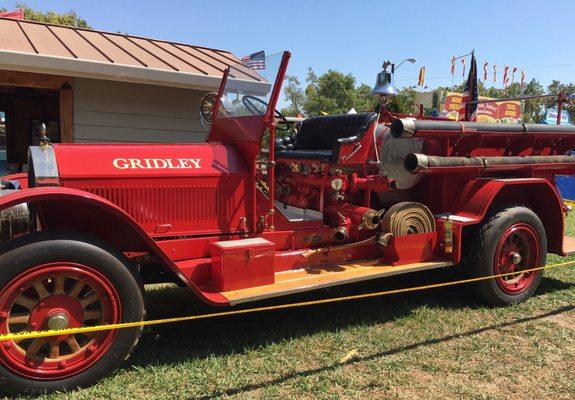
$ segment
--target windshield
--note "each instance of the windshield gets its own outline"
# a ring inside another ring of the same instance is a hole
[[[270,99],[282,59],[283,53],[277,53],[266,57],[263,52],[253,54],[241,64],[237,64],[230,67],[229,75],[224,87],[218,110],[217,118],[225,118],[257,115],[261,116],[265,115]]]
[[[233,144],[247,160],[254,160],[261,149],[262,144],[266,142],[264,136],[270,132],[266,129],[274,115],[274,110],[281,88],[287,66],[290,56],[289,52],[277,53],[265,58],[261,52],[261,57],[254,57],[260,53],[251,54],[250,59],[241,64],[231,66],[226,79],[222,83],[221,94],[208,136],[206,141]],[[280,114],[275,112],[276,117]]]

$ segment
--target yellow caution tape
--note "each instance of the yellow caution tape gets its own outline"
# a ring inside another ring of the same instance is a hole
[[[19,341],[27,339],[74,334],[87,333],[130,328],[172,323],[251,313],[301,307],[374,297],[411,292],[475,282],[497,278],[517,274],[517,272],[512,272],[488,276],[479,277],[447,282],[424,285],[420,286],[362,294],[293,303],[239,310],[228,311],[206,314],[141,321],[74,328],[70,328],[58,330],[48,330],[13,333],[0,335],[0,342],[9,341]],[[522,270],[521,273],[543,270],[574,265],[575,261],[569,261],[530,269]]]

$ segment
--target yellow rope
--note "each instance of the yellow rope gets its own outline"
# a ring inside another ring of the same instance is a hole
[[[411,292],[475,282],[485,280],[517,274],[517,272],[507,273],[440,283],[431,284],[413,287],[362,294],[294,303],[239,310],[228,311],[206,314],[141,321],[63,329],[13,333],[0,335],[0,342],[9,341],[19,341],[28,339],[73,334],[85,333],[147,326],[204,319],[266,311],[294,308],[322,304],[376,297],[381,296]],[[568,266],[575,264],[575,261],[569,261],[530,269],[522,270],[522,273]]]

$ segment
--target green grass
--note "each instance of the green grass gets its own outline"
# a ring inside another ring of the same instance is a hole
[[[146,328],[139,344],[130,360],[112,376],[87,389],[42,397],[47,399],[137,398],[142,399],[219,398],[250,399],[256,398],[339,399],[353,398],[430,399],[574,399],[575,393],[575,267],[548,270],[536,295],[525,303],[507,308],[486,308],[473,299],[468,287],[450,287],[422,292],[280,311],[253,314]],[[452,279],[447,272],[429,272],[343,287],[258,304],[273,304],[367,292]],[[209,312],[209,308],[197,301],[187,290],[173,287],[156,288],[147,291],[149,318]],[[342,364],[341,359],[352,350],[358,351],[352,359]],[[564,260],[550,255],[549,264]],[[575,220],[571,216],[569,231],[575,230]]]

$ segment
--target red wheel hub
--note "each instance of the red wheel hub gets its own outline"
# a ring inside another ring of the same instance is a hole
[[[113,286],[101,273],[87,266],[73,263],[52,263],[38,266],[19,275],[6,285],[0,293],[0,333],[8,333],[52,329],[60,329],[121,322],[121,306],[119,297]],[[105,331],[100,333],[62,335],[53,337],[4,342],[0,344],[0,362],[15,373],[34,379],[62,379],[83,371],[103,356],[114,340],[117,331]]]
[[[497,246],[494,263],[495,267],[494,274],[501,274],[512,273],[512,274],[496,278],[496,282],[505,293],[513,295],[518,294],[526,290],[534,280],[535,276],[535,272],[521,272],[521,271],[538,267],[540,262],[541,256],[540,239],[538,233],[532,226],[523,223],[519,223],[508,228],[501,237]]]

